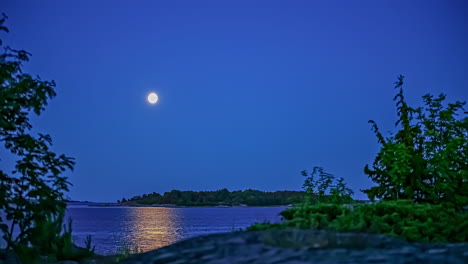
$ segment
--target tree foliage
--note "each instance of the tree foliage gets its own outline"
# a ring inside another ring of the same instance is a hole
[[[70,236],[69,232],[62,232],[62,226],[66,205],[65,192],[68,191],[69,183],[67,179],[63,174],[66,170],[72,170],[74,165],[73,159],[64,155],[59,155],[51,151],[52,140],[49,135],[40,134],[36,136],[31,133],[32,126],[29,119],[30,114],[40,115],[50,99],[56,95],[54,89],[56,84],[52,81],[46,81],[23,72],[22,68],[23,64],[28,61],[31,54],[23,50],[16,50],[6,46],[0,41],[0,45],[4,52],[0,56],[0,140],[5,149],[4,153],[10,153],[15,157],[16,163],[13,171],[0,170],[0,229],[4,239],[7,243],[7,249],[12,249],[24,256],[33,254],[48,255],[57,255],[59,247],[63,249],[66,236]],[[0,21],[0,31],[9,32],[4,25],[6,15]]]
[[[304,182],[303,187],[306,193],[306,201],[310,203],[319,203],[323,202],[340,203],[348,203],[353,201],[352,196],[354,193],[351,189],[347,187],[345,182],[343,178],[336,179],[334,175],[326,172],[324,170],[322,167],[315,166],[310,174],[305,170],[300,173],[306,178]]]
[[[460,208],[468,204],[468,118],[463,108],[466,102],[459,102],[444,104],[446,97],[443,93],[436,97],[429,94],[423,96],[424,107],[411,108],[406,102],[403,91],[404,78],[400,75],[394,88],[399,91],[394,98],[397,108],[398,120],[395,125],[399,129],[396,134],[384,137],[374,120],[369,120],[381,146],[380,150],[371,168],[366,164],[365,173],[378,185],[364,191],[372,200],[376,198],[385,200],[410,199],[419,202],[427,202],[436,204],[446,203]]]
[[[303,187],[313,203],[308,202],[286,210],[281,213],[285,221],[279,224],[262,223],[251,226],[249,230],[292,227],[323,229],[335,231],[367,232],[385,234],[401,237],[409,241],[442,242],[466,242],[468,238],[468,216],[466,212],[468,195],[468,119],[463,109],[465,103],[457,102],[444,105],[445,95],[441,94],[437,97],[430,95],[423,96],[424,107],[412,108],[406,103],[403,92],[403,77],[399,76],[395,87],[399,90],[395,98],[399,120],[395,124],[399,129],[397,133],[385,138],[374,121],[370,121],[379,142],[382,146],[371,168],[365,166],[365,173],[379,185],[363,191],[372,199],[379,197],[382,201],[365,204],[344,205],[331,201],[324,191],[330,188],[333,176],[317,166],[310,175],[305,171],[301,172],[306,178]],[[344,186],[334,191],[332,187],[329,192],[346,193],[342,178],[336,186]]]

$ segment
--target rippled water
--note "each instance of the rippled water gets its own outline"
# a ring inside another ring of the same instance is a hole
[[[170,208],[158,207],[102,207],[80,206],[69,206],[67,210],[67,216],[72,218],[74,239],[76,244],[83,246],[87,235],[91,235],[97,254],[109,254],[116,253],[124,247],[137,247],[143,251],[153,250],[173,243],[179,240],[195,236],[214,233],[228,232],[245,228],[253,223],[266,221],[277,222],[281,220],[279,214],[286,207],[229,207],[225,208],[211,207]]]

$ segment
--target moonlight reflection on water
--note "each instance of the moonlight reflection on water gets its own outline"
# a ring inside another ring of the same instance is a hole
[[[130,239],[132,245],[137,245],[140,250],[147,251],[165,246],[173,243],[181,238],[180,231],[182,224],[180,214],[180,212],[171,208],[151,208],[139,208],[139,210],[131,210],[132,218],[132,224],[133,226],[131,231],[132,235]]]
[[[195,236],[216,233],[229,232],[245,228],[254,223],[267,221],[274,222],[280,221],[279,213],[286,207],[230,207],[226,208],[206,207],[173,208],[155,207],[103,207],[81,206],[69,206],[67,210],[67,216],[73,220],[73,234],[75,243],[83,247],[86,236],[91,235],[93,244],[96,248],[96,254],[113,254],[124,248],[137,248],[142,251],[148,251],[169,245],[180,240]]]

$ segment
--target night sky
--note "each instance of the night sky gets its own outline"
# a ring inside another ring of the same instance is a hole
[[[179,190],[256,189],[267,191],[282,190],[300,190],[304,179],[299,172],[317,165],[345,180],[361,200],[366,197],[358,190],[370,187],[372,183],[363,172],[364,165],[371,162],[380,148],[367,120],[374,119],[384,132],[393,131],[396,118],[393,86],[399,73],[406,76],[406,96],[410,105],[419,106],[424,93],[447,93],[449,101],[468,100],[468,3],[464,1],[373,1],[114,1],[35,1],[1,0],[0,11],[8,15],[9,34],[0,37],[13,48],[26,50],[34,54],[24,70],[47,80],[56,80],[58,93],[41,116],[32,119],[36,132],[50,133],[54,141],[53,150],[76,158],[76,171],[68,174],[73,185],[69,197],[75,200],[110,201],[145,193]],[[159,94],[158,104],[150,105],[145,98],[150,91]],[[7,167],[8,158],[0,163]]]

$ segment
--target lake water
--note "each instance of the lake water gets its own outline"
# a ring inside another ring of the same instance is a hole
[[[125,247],[133,248],[138,247],[139,250],[148,251],[169,245],[177,241],[195,236],[216,233],[228,232],[246,228],[254,223],[267,221],[274,222],[282,221],[279,213],[287,207],[198,207],[176,208],[154,207],[104,207],[82,206],[69,206],[67,210],[67,216],[73,220],[73,232],[75,243],[83,247],[86,236],[91,235],[93,244],[96,248],[96,253],[105,255],[115,253]]]

